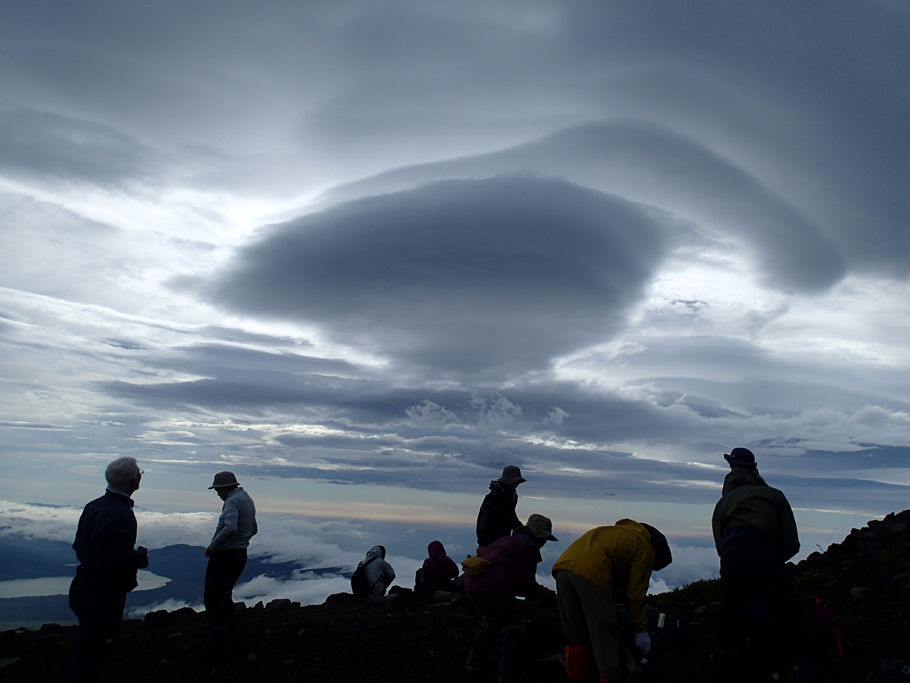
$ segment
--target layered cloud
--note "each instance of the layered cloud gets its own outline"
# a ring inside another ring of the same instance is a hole
[[[623,327],[622,313],[639,298],[667,246],[665,219],[654,210],[558,181],[524,178],[497,178],[480,181],[464,181],[427,185],[415,190],[352,202],[271,230],[261,241],[242,250],[235,264],[211,287],[212,297],[226,307],[250,314],[295,319],[324,326],[329,337],[363,351],[445,379],[448,375],[494,373],[497,379],[545,366],[551,358],[615,336]]]

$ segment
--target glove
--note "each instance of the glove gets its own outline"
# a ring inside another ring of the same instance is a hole
[[[649,635],[646,631],[641,633],[636,633],[634,643],[635,647],[641,650],[642,654],[647,655],[651,649],[651,640]]]

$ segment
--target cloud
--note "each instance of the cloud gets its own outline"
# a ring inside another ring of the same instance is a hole
[[[688,228],[708,237],[737,240],[759,256],[768,285],[812,291],[829,287],[845,275],[845,257],[835,242],[794,204],[777,194],[735,161],[722,157],[707,144],[664,127],[639,121],[603,121],[573,127],[525,144],[481,155],[394,170],[339,188],[333,196],[343,197],[366,192],[390,191],[434,179],[474,177],[499,173],[534,172],[554,175],[588,187],[660,208],[678,219],[687,221]]]
[[[5,152],[0,158],[0,173],[40,181],[86,182],[109,187],[129,182],[146,182],[160,174],[163,160],[160,155],[131,136],[104,124],[49,112],[20,110],[0,110],[0,148]]]
[[[500,378],[540,366],[553,357],[614,335],[623,327],[623,311],[638,298],[666,249],[660,216],[644,207],[554,180],[513,177],[431,184],[405,192],[353,202],[270,229],[261,240],[241,250],[235,263],[208,288],[212,298],[223,306],[246,314],[318,323],[334,339],[391,360],[402,369],[420,367],[445,376],[494,374]]]
[[[0,501],[0,534],[7,535],[13,534],[33,538],[72,542],[81,509],[19,503],[8,501]]]

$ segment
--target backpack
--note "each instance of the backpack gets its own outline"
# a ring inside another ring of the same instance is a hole
[[[364,597],[370,594],[372,588],[366,576],[366,567],[377,557],[372,557],[367,560],[359,562],[351,577],[351,582],[352,592],[355,597]]]
[[[474,576],[482,574],[487,568],[493,565],[493,563],[478,555],[479,556],[470,556],[460,563],[465,573]]]

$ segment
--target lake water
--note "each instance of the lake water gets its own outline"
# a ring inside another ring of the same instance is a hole
[[[36,597],[41,596],[64,595],[68,594],[70,584],[72,580],[72,575],[62,577],[48,577],[0,581],[0,598]],[[151,590],[159,588],[169,583],[171,579],[158,575],[146,570],[139,570],[138,575],[139,584],[135,591]]]

